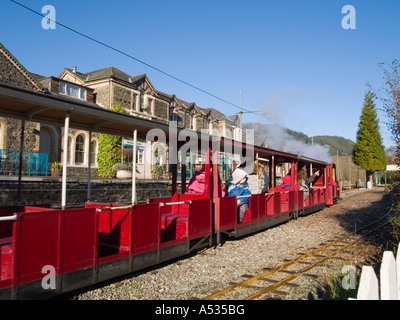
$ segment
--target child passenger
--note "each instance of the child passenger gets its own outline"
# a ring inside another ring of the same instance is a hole
[[[237,200],[237,220],[240,224],[243,221],[244,215],[249,207],[249,197],[251,196],[251,192],[248,185],[247,180],[248,173],[240,168],[236,168],[232,174],[232,178],[227,181],[227,196],[233,196],[240,197]],[[247,197],[242,197],[243,196],[249,196]]]

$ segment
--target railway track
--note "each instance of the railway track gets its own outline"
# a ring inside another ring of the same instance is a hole
[[[348,249],[389,223],[386,219],[393,209],[390,209],[387,213],[377,220],[362,227],[349,234],[339,236],[338,238],[320,244],[320,247],[314,248],[309,253],[300,253],[300,256],[292,260],[286,260],[284,264],[271,268],[265,268],[263,273],[256,275],[241,275],[247,280],[237,283],[231,283],[231,286],[213,294],[205,297],[201,300],[213,300],[222,299],[227,300],[231,299],[240,300],[254,300],[269,294],[287,294],[279,289],[284,286],[295,287],[300,286],[292,281],[301,276],[316,278],[319,276],[307,273],[316,267],[320,266],[330,259],[337,258],[339,254],[344,252]]]

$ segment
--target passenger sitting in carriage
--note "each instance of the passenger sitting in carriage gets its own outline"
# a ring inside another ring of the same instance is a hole
[[[251,196],[251,192],[248,185],[247,180],[248,175],[246,171],[245,171],[240,168],[236,168],[232,174],[232,178],[227,181],[227,197],[232,196],[241,197],[237,201],[238,206],[237,209],[237,220],[240,224],[243,220],[245,213],[249,207],[249,197]],[[248,197],[242,197],[246,195]]]
[[[300,190],[304,190],[304,200],[309,196],[309,192],[311,191],[315,191],[311,188],[311,183],[314,181],[316,177],[320,175],[320,174],[319,170],[315,172],[312,176],[308,177],[307,176],[307,172],[306,165],[302,164],[298,174],[298,185],[300,186]]]
[[[205,174],[204,165],[200,164],[196,164],[195,167],[195,172],[189,183],[187,192],[190,193],[203,194],[205,189]],[[218,184],[219,188],[218,192],[220,197],[224,197],[225,193],[223,189],[219,178],[218,180]],[[211,193],[212,195],[213,187],[213,176],[214,175],[210,174],[211,189]]]
[[[283,177],[282,180],[282,184],[277,187],[281,189],[286,189],[291,188],[291,170],[289,170],[288,174]],[[298,188],[299,190],[299,187]]]
[[[269,178],[267,173],[263,164],[259,163],[258,158],[254,163],[254,169],[253,166],[246,167],[245,163],[241,164],[238,168],[242,169],[248,173],[247,181],[250,190],[252,194],[263,194],[268,192],[269,182]]]

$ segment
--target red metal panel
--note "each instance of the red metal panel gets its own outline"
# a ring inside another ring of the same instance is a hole
[[[102,211],[97,215],[99,215],[98,220],[99,218],[99,223],[98,227],[99,232],[106,233],[111,233],[112,229],[112,211],[110,210],[105,210],[107,211]]]
[[[259,220],[264,220],[266,217],[266,195],[264,194],[259,194],[257,198],[259,214]]]
[[[267,217],[271,217],[274,216],[275,209],[274,208],[274,194],[271,194],[266,196],[266,213]]]
[[[297,192],[298,196],[298,210],[303,210],[304,208],[304,191],[302,190],[300,190]]]
[[[320,201],[320,189],[317,189],[315,193],[314,191],[313,197],[314,195],[313,199],[314,197],[314,205],[318,205]]]
[[[236,197],[226,197],[224,198],[219,198],[220,204],[220,211],[219,213],[215,212],[216,217],[218,213],[219,218],[219,222],[216,226],[216,227],[219,231],[223,231],[235,228],[236,227],[237,217],[237,208]]]
[[[293,212],[295,209],[295,193],[294,191],[290,191],[288,194],[288,212]]]
[[[330,187],[327,187],[327,193],[326,191],[327,202],[330,201],[332,201],[333,197],[334,190],[332,186],[328,186]]]
[[[55,209],[24,206],[8,206],[6,207],[1,207],[0,210],[0,217],[8,216],[12,216],[14,213],[35,212],[50,211]],[[0,224],[0,236],[4,236],[4,235],[8,236],[12,234],[13,222],[14,221],[1,221]]]
[[[190,206],[189,219],[189,239],[191,240],[203,237],[207,235],[211,235],[212,229],[212,210],[211,212],[212,205],[212,201],[209,197],[208,199],[194,200]]]
[[[166,213],[168,214],[161,214],[161,242],[170,241],[172,240],[186,238],[187,238],[189,214]]]
[[[130,247],[130,236],[131,232],[130,227],[130,209],[117,209],[113,210],[106,210],[99,213],[99,241],[101,248],[108,251],[105,255],[120,253],[129,251]]]
[[[260,221],[259,220],[260,213],[259,210],[259,196],[261,195],[257,194],[253,194],[250,198],[250,209],[251,207],[250,213],[250,217],[252,222]]]
[[[157,199],[147,199],[147,203],[149,204],[160,203],[168,203],[178,201],[173,199],[175,198],[159,198]],[[160,208],[160,212],[161,214],[165,213],[169,213],[173,212],[177,213],[177,209],[173,210],[172,209],[173,206],[161,206]],[[178,195],[177,193],[174,195]]]
[[[133,223],[132,227],[133,233],[132,241],[133,249],[133,253],[136,254],[158,249],[160,242],[160,208],[158,203],[153,204],[139,204],[134,206],[132,210],[133,216]]]
[[[97,245],[98,241],[97,222],[97,214],[95,208],[89,208],[85,209],[69,209],[64,211],[63,230],[63,266],[62,271],[67,272],[95,265],[97,260]]]
[[[282,207],[281,200],[282,196],[281,192],[275,192],[274,197],[273,195],[274,207],[274,215],[280,215],[282,211],[281,205]]]
[[[308,208],[309,206],[310,200],[312,197],[312,195],[310,195],[305,199],[304,198],[304,194],[302,199],[304,199],[303,201],[304,205],[304,208]]]
[[[324,188],[320,190],[320,203],[325,203],[326,201],[326,189]]]
[[[23,283],[42,278],[44,276],[41,272],[44,265],[50,265],[54,267],[57,273],[59,273],[59,262],[58,258],[60,243],[59,217],[61,213],[57,210],[49,211],[25,213],[19,215],[19,235],[17,252],[18,256],[19,274],[19,283]]]

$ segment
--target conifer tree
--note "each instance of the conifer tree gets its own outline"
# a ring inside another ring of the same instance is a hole
[[[376,111],[374,100],[374,96],[372,92],[368,91],[365,96],[362,112],[360,119],[357,135],[357,140],[353,152],[353,162],[366,170],[367,180],[372,181],[372,174],[376,171],[384,171],[387,165],[384,148],[379,130],[379,122]]]

